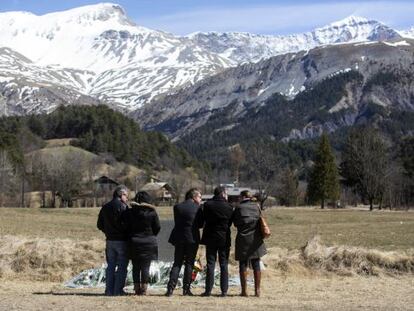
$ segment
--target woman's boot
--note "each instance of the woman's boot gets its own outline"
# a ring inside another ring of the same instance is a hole
[[[134,289],[135,295],[141,295],[141,288],[140,283],[134,283]]]
[[[246,297],[248,296],[247,291],[247,278],[248,272],[246,271],[242,271],[244,272],[240,272],[240,278],[241,288],[241,292],[240,296]]]
[[[256,297],[260,297],[260,293],[261,279],[261,271],[254,271],[254,279],[255,291],[255,295]]]
[[[147,295],[147,293],[148,283],[142,283],[141,286],[141,295]]]

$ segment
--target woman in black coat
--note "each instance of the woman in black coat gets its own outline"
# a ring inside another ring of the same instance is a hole
[[[241,286],[241,296],[247,296],[247,268],[250,262],[254,272],[255,292],[255,296],[260,297],[260,291],[261,274],[260,265],[260,258],[267,253],[267,251],[261,233],[259,220],[260,216],[260,208],[256,202],[252,201],[252,194],[248,191],[241,191],[241,204],[235,209],[233,217],[233,222],[237,229],[237,234],[235,244],[235,258],[239,263],[239,267]]]
[[[134,290],[137,295],[146,295],[149,281],[149,272],[151,261],[158,259],[158,248],[157,237],[156,237],[160,230],[160,225],[159,218],[156,212],[155,208],[152,204],[152,198],[148,193],[143,191],[144,192],[138,192],[133,202],[131,202],[131,208],[124,213],[124,223],[125,223],[129,238],[129,249],[133,267],[133,272]]]

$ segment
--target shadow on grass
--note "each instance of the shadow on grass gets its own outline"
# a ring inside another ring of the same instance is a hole
[[[107,296],[103,293],[88,293],[80,292],[76,293],[68,292],[63,292],[59,293],[53,292],[34,292],[31,294],[36,295],[42,295],[61,296],[89,296],[96,297],[100,296],[105,297],[114,297],[112,296]],[[129,296],[128,294],[127,296]],[[132,297],[132,294],[131,295]]]

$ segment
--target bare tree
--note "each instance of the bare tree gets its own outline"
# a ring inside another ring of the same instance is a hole
[[[49,188],[48,171],[47,173],[48,167],[46,161],[42,157],[40,153],[36,153],[31,156],[30,160],[31,172],[31,179],[32,187],[36,190],[41,192],[42,203],[41,206],[43,207],[47,207],[46,200],[46,193]]]
[[[13,193],[12,191],[13,187],[12,182],[15,178],[15,169],[13,164],[12,163],[6,150],[0,150],[0,207],[4,207],[5,200],[9,193]]]
[[[299,194],[299,181],[296,172],[290,168],[288,166],[282,170],[278,179],[277,195],[280,201],[280,205],[291,206],[296,206],[298,202]]]
[[[71,206],[74,196],[80,192],[83,185],[83,178],[86,174],[87,170],[86,169],[85,161],[81,154],[75,153],[61,153],[51,153],[39,154],[32,159],[32,178],[37,188],[38,189],[43,192],[43,206],[45,206],[45,193],[46,189],[52,192],[52,207],[56,207],[56,196],[60,197],[64,206]]]
[[[351,187],[360,194],[362,198],[368,200],[371,211],[373,208],[374,201],[378,201],[381,206],[385,191],[387,178],[390,173],[389,166],[389,158],[387,146],[382,138],[376,130],[371,128],[366,128],[352,131],[348,138],[342,154],[341,174],[345,179],[345,184]]]
[[[232,167],[232,171],[234,176],[234,180],[236,184],[238,184],[240,180],[240,167],[245,163],[246,159],[245,154],[240,144],[239,144],[234,145],[229,147],[229,152],[230,162]]]
[[[259,142],[251,145],[249,162],[252,164],[251,173],[255,181],[256,187],[258,188],[260,196],[259,197],[260,206],[263,210],[265,202],[270,194],[276,192],[277,186],[276,180],[280,167],[276,150],[263,142]]]

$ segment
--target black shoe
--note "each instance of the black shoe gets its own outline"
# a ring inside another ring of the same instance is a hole
[[[226,297],[227,295],[227,293],[222,293],[221,292],[220,297]]]
[[[183,292],[183,296],[194,296],[194,294],[192,293],[190,289],[184,289]]]
[[[212,294],[208,292],[204,292],[199,296],[206,297],[210,297],[211,295]]]
[[[169,297],[171,297],[173,294],[173,290],[169,289],[167,289],[167,291],[164,296]]]

